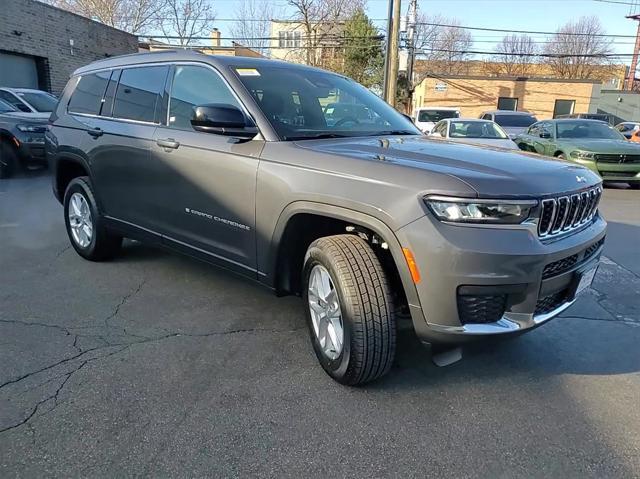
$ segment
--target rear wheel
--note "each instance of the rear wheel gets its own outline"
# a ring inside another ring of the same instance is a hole
[[[372,249],[365,241],[355,235],[338,235],[318,239],[310,245],[305,256],[303,293],[311,339],[317,358],[324,369],[331,377],[342,384],[355,385],[375,380],[388,372],[395,356],[396,336],[396,327],[391,293],[384,270]]]
[[[64,213],[67,232],[72,245],[78,254],[88,260],[99,261],[109,259],[117,253],[122,243],[122,237],[113,234],[106,229],[99,213],[89,178],[85,177],[79,177],[72,180],[67,187],[64,198]]]
[[[0,139],[0,178],[8,178],[15,174],[18,166],[18,154],[16,148],[5,139]]]

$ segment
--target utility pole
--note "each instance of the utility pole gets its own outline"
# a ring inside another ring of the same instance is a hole
[[[636,14],[625,17],[632,20],[639,21],[638,26],[635,43],[633,56],[632,57],[630,68],[626,83],[626,90],[630,91],[633,90],[635,79],[636,70],[638,65],[638,59],[640,51],[640,15]]]
[[[390,63],[391,51],[391,41],[393,26],[393,12],[394,0],[388,0],[388,11],[387,26],[386,39],[384,63],[383,82],[383,99],[390,103],[388,95],[389,83],[389,67]]]
[[[387,56],[388,67],[387,86],[385,100],[392,106],[396,107],[396,97],[399,61],[398,55],[399,53],[399,38],[401,7],[401,0],[389,0],[393,2],[393,12],[387,47],[388,58]]]
[[[416,53],[415,45],[415,41],[417,18],[417,0],[410,0],[407,16],[407,45],[408,51],[407,74],[407,78],[409,86],[409,114],[411,114],[411,108],[413,104],[413,93],[414,87],[413,72]]]

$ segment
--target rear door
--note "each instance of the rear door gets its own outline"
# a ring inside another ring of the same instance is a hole
[[[150,66],[134,66],[112,71],[102,102],[100,114],[86,119],[89,146],[87,149],[94,177],[94,182],[99,190],[102,209],[107,216],[124,223],[153,231],[154,226],[153,179],[149,177],[150,167],[150,149],[159,120],[162,98],[169,69],[168,65],[154,65]]]
[[[538,134],[532,138],[534,147],[537,152],[544,155],[553,156],[552,146],[553,140],[552,127],[553,125],[547,121],[543,121],[538,124]]]

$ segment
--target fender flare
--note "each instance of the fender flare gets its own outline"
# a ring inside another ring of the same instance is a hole
[[[58,191],[58,174],[59,164],[62,162],[68,162],[75,163],[83,167],[89,177],[91,177],[91,170],[88,161],[83,157],[71,151],[66,151],[63,153],[58,153],[51,157],[50,165],[51,165],[55,197],[62,203],[64,191]],[[98,194],[95,201],[100,202]]]
[[[387,243],[400,277],[407,300],[410,306],[421,308],[416,288],[403,253],[401,243],[394,231],[382,221],[368,214],[343,207],[309,201],[302,200],[290,203],[282,210],[272,235],[266,262],[273,275],[272,279],[275,283],[280,250],[279,246],[285,230],[291,218],[298,214],[312,214],[340,220],[364,227],[376,233]]]

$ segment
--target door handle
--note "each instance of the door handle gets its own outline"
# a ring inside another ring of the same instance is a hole
[[[156,142],[158,146],[169,149],[176,149],[180,146],[179,142],[171,138],[166,138],[168,139],[157,139]]]
[[[98,127],[96,127],[96,128],[88,130],[87,129],[87,133],[91,136],[95,138],[102,136],[104,133],[102,129]]]

